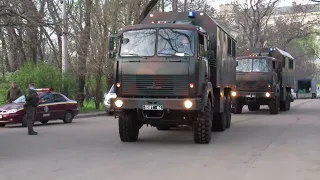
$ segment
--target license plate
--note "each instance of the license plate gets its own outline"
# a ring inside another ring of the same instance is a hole
[[[143,105],[143,110],[163,110],[163,106],[161,105]]]
[[[251,97],[255,97],[255,95],[249,94],[250,95],[246,95],[246,97],[251,98]]]

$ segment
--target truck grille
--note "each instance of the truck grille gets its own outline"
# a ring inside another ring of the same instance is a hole
[[[269,90],[268,85],[269,85],[272,83],[268,81],[237,81],[237,90],[248,91],[257,91],[255,92],[263,91],[267,91]]]
[[[122,75],[122,96],[151,96],[164,97],[162,96],[170,97],[177,96],[189,96],[189,80],[187,75]]]

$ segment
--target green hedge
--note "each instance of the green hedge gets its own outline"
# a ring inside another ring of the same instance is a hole
[[[36,66],[29,62],[25,63],[23,67],[13,73],[8,74],[1,80],[0,87],[0,103],[3,104],[5,103],[7,90],[10,88],[12,81],[16,81],[18,86],[20,87],[23,92],[26,90],[29,82],[34,82],[36,88],[44,88],[49,87],[54,89],[54,91],[60,92],[66,95],[70,98],[72,98],[76,95],[77,91],[77,84],[75,78],[69,73],[64,74],[64,77],[62,81],[62,73],[60,69],[54,66],[44,63],[38,63]],[[63,89],[63,83],[67,84],[67,88]]]

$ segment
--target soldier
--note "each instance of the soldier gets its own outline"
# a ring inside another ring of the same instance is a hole
[[[37,93],[35,90],[34,85],[33,83],[29,83],[28,89],[26,91],[26,96],[25,94],[26,100],[25,108],[26,114],[28,131],[28,135],[37,135],[38,133],[33,130],[33,128],[35,117],[36,112],[39,101],[39,98]]]
[[[12,82],[12,86],[9,90],[8,88],[7,97],[7,103],[11,103],[22,95],[21,89],[17,86],[15,81]]]

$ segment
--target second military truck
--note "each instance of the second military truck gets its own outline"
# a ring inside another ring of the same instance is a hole
[[[234,39],[206,14],[202,12],[166,12],[149,14],[140,24],[124,27],[117,37],[117,47],[116,54],[114,71],[117,97],[112,102],[112,106],[115,110],[115,116],[119,118],[119,129],[120,139],[125,142],[132,142],[138,140],[139,130],[144,124],[153,126],[160,130],[165,130],[182,125],[187,125],[193,127],[194,143],[207,144],[211,141],[211,130],[223,131],[231,126],[231,92],[235,85],[235,70],[236,66],[235,55],[236,44]]]
[[[241,57],[237,57],[237,78],[236,91],[232,92],[233,110],[235,114],[241,114],[244,105],[248,105],[248,109],[251,111],[258,111],[261,105],[265,105],[269,106],[270,114],[278,114],[279,110],[286,111],[290,109],[290,105],[293,100],[291,93],[291,89],[294,89],[295,80],[294,75],[295,72],[294,59],[290,54],[278,48],[255,48],[253,49],[248,49],[242,53]]]

